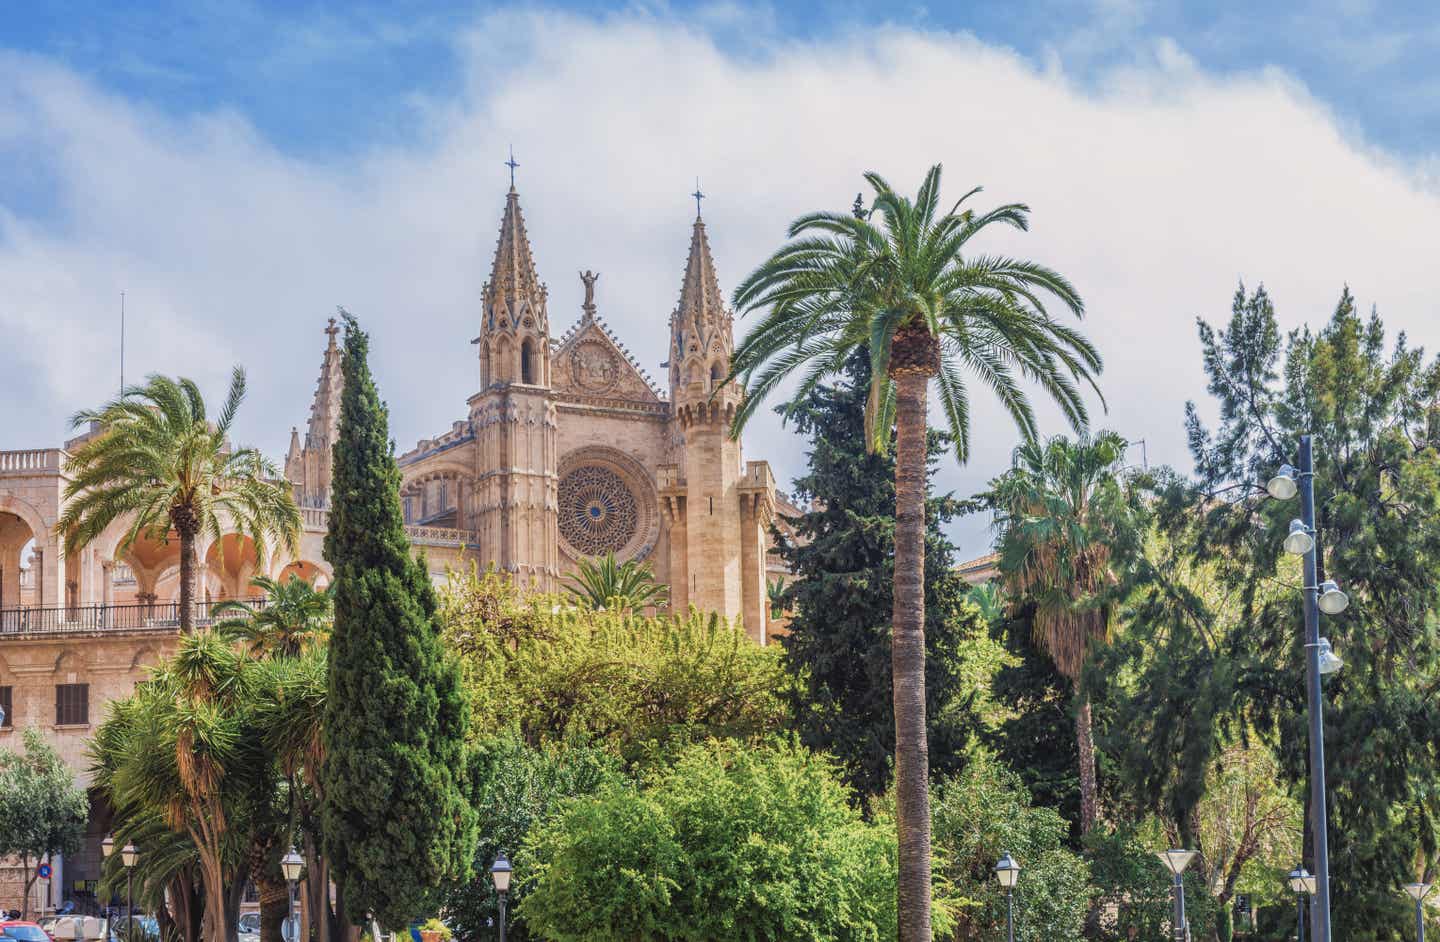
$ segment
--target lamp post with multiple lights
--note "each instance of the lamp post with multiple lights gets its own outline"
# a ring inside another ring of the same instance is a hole
[[[1278,500],[1288,500],[1299,494],[1301,501],[1301,519],[1292,520],[1284,544],[1285,551],[1303,557],[1303,587],[1311,792],[1310,805],[1316,888],[1311,907],[1312,942],[1331,942],[1329,895],[1329,869],[1321,676],[1338,670],[1343,664],[1327,640],[1319,635],[1319,614],[1336,615],[1347,607],[1349,600],[1332,579],[1319,583],[1319,551],[1314,505],[1312,435],[1301,435],[1297,469],[1284,464],[1266,486],[1268,493]]]
[[[1304,922],[1305,901],[1307,896],[1314,896],[1316,885],[1316,878],[1306,870],[1303,866],[1299,866],[1288,874],[1288,883],[1291,890],[1296,894],[1297,906],[1297,942],[1305,942]]]
[[[499,942],[505,942],[506,934],[506,907],[512,868],[502,849],[490,870],[493,883],[499,898],[499,915],[498,934]]]
[[[1007,942],[1015,942],[1014,927],[1013,892],[1021,869],[1008,852],[1005,852],[994,869],[998,881],[1005,890],[1006,896],[1007,920]]]
[[[301,874],[304,864],[303,859],[292,845],[286,855],[281,859],[280,864],[283,875],[289,885],[289,907],[288,916],[290,924],[290,931],[287,937],[293,942],[297,942],[299,935],[299,927],[295,912],[296,906],[296,886]]]
[[[1174,908],[1172,934],[1174,942],[1185,942],[1187,929],[1184,895],[1183,873],[1198,852],[1184,849],[1170,849],[1156,854],[1173,876],[1173,904]]]
[[[1424,913],[1424,899],[1432,888],[1431,884],[1416,882],[1404,886],[1405,891],[1415,902],[1417,936],[1417,942],[1424,942],[1425,938]]]

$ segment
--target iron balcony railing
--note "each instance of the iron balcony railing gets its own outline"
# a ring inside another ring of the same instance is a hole
[[[0,637],[19,634],[54,634],[147,629],[179,628],[181,607],[179,602],[158,603],[56,607],[29,607],[0,609]],[[196,626],[214,623],[216,616],[214,610],[221,603],[217,601],[192,602]],[[262,608],[267,599],[260,597],[242,600],[254,608]]]

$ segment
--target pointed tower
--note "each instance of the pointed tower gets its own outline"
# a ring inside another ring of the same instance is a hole
[[[703,611],[716,611],[731,619],[743,615],[748,633],[762,642],[765,636],[764,531],[758,526],[755,500],[746,492],[740,442],[730,435],[730,426],[743,395],[736,382],[725,382],[733,349],[733,315],[724,303],[698,204],[679,302],[670,319],[670,389],[675,427],[673,439],[678,441],[677,464],[660,475],[670,522],[672,605],[680,609],[692,605]]]
[[[483,288],[481,330],[474,342],[479,347],[480,391],[469,400],[469,422],[477,444],[472,505],[468,514],[479,536],[481,558],[512,574],[519,586],[547,591],[554,588],[558,575],[556,413],[551,382],[551,354],[545,286],[538,279],[514,182],[507,194],[490,278]]]
[[[330,498],[332,447],[337,437],[343,379],[341,368],[341,357],[336,338],[339,329],[333,316],[325,329],[327,343],[302,447],[297,430],[293,429],[286,461],[286,477],[295,487],[297,503],[304,507],[328,507]]]

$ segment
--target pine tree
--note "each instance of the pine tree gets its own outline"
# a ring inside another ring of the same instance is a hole
[[[323,735],[324,842],[345,914],[356,923],[368,912],[384,926],[399,927],[434,910],[442,886],[467,876],[476,840],[476,816],[466,801],[464,781],[467,708],[456,664],[447,657],[440,639],[436,595],[423,560],[412,556],[403,529],[398,470],[388,435],[388,416],[367,366],[368,336],[346,315],[341,415],[334,453],[331,511],[324,555],[334,568],[334,627],[330,646],[329,685]]]
[[[798,498],[819,500],[814,508],[796,520],[797,541],[780,539],[779,551],[797,577],[785,590],[784,603],[794,611],[789,634],[781,638],[787,667],[797,679],[794,708],[796,726],[805,745],[836,755],[850,784],[865,794],[877,794],[889,787],[895,740],[891,661],[891,630],[895,519],[894,455],[867,452],[864,414],[869,378],[868,358],[857,354],[848,360],[846,385],[819,387],[789,413],[801,433],[811,438],[809,473],[795,481]],[[953,549],[940,530],[959,510],[954,499],[932,495],[926,505],[925,609],[927,729],[931,770],[937,775],[957,770],[966,736],[965,711],[955,696],[961,685],[957,649],[967,630],[978,630],[979,612],[964,603],[966,585],[953,573]],[[931,466],[946,447],[942,435],[930,433]]]

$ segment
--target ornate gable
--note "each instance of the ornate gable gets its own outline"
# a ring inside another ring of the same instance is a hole
[[[586,314],[561,340],[552,356],[552,385],[559,399],[605,405],[631,403],[653,407],[664,404],[664,400],[644,371],[598,316]]]

